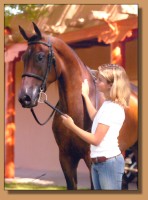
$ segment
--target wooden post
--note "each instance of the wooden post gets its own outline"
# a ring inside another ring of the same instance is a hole
[[[111,44],[111,63],[116,64],[118,64],[125,68],[125,42],[115,42]]]
[[[15,75],[15,70],[14,63],[12,62],[5,64],[5,104],[5,178],[14,178],[15,171],[14,168],[14,146],[15,124]]]

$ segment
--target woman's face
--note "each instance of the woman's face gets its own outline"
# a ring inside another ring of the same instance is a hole
[[[105,78],[101,75],[100,74],[98,75],[97,84],[99,91],[104,93],[104,94],[109,92],[111,87],[111,83],[110,85]]]

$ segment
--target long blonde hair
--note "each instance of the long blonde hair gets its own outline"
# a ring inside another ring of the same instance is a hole
[[[103,76],[106,79],[107,83],[112,85],[110,91],[110,100],[115,102],[125,107],[129,105],[130,93],[130,85],[128,77],[123,67],[116,64],[106,64],[99,66],[98,69],[99,74]]]

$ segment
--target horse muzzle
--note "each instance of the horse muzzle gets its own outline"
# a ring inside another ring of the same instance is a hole
[[[19,97],[18,98],[18,99],[21,104],[23,108],[31,108],[37,106],[38,102],[38,96],[33,97],[32,95],[23,93],[20,93]]]

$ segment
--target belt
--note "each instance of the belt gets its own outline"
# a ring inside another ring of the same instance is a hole
[[[91,158],[91,163],[96,164],[96,163],[100,163],[104,162],[109,159],[113,158],[120,155],[120,154],[117,155],[112,157],[106,158],[105,156],[99,157]]]

